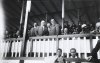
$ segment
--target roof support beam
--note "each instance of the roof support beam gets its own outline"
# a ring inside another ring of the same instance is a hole
[[[52,6],[56,11],[57,12],[59,12],[57,8],[55,4],[54,4],[52,0],[50,0],[50,2]],[[60,13],[58,13],[58,15],[60,18],[61,20],[62,18],[61,16]]]
[[[90,16],[89,16],[88,12],[88,8],[84,8],[84,11],[87,17],[89,22],[91,22]],[[84,1],[82,1],[83,6],[86,7],[86,5]]]
[[[100,17],[99,13],[100,15],[99,10],[99,4],[98,0],[93,1],[95,2],[95,4],[96,8],[95,6],[97,14],[97,19],[99,19]]]
[[[9,5],[8,9],[10,7],[12,10],[14,10],[12,11],[15,15],[19,15],[20,14],[20,11],[19,11],[20,10],[19,7],[15,5],[15,3],[11,1],[11,2],[8,3],[7,2],[5,2],[5,6]],[[6,4],[8,4],[6,5]],[[13,11],[14,11],[14,12]],[[16,13],[17,12],[17,13]]]
[[[15,27],[8,23],[6,23],[6,30],[9,31],[13,30],[14,32],[15,28]]]
[[[34,3],[36,2],[32,2],[32,5],[38,10],[41,15],[42,12],[40,8],[39,10],[39,7]]]
[[[76,1],[71,0],[72,3],[75,9],[74,12],[77,13],[79,12],[76,10],[78,9],[76,5],[75,2]],[[72,15],[75,16],[76,19],[78,17],[76,16],[71,12]],[[76,9],[76,8],[77,8],[77,9]]]
[[[68,16],[71,21],[71,22],[75,23],[74,22],[70,15],[69,15],[69,11],[67,11],[66,10],[65,15],[68,15]],[[65,9],[67,9],[66,6]]]
[[[32,1],[32,5],[37,9],[40,14],[44,12],[41,11],[41,9],[39,9],[39,7],[33,2]],[[39,21],[41,21],[40,17],[39,19],[38,17]],[[35,12],[34,13],[35,15]]]
[[[50,0],[50,1],[52,5],[52,6],[56,11],[57,12],[61,12],[59,11],[58,10],[56,6],[53,2],[52,0]],[[61,13],[58,13],[58,15],[60,18],[61,20],[62,18]],[[61,0],[59,1],[63,2]],[[64,19],[63,19],[64,21],[66,20]],[[62,3],[61,2],[61,4],[62,4]]]
[[[67,15],[68,15],[69,19],[73,22],[71,23],[74,23],[74,21],[70,15],[69,12],[64,13]]]
[[[40,0],[41,3],[49,13],[51,13],[48,9],[43,2],[43,1]],[[54,18],[57,23],[58,23],[57,20],[53,17],[55,16],[49,15],[53,18]],[[60,24],[60,23],[59,22],[59,24]]]

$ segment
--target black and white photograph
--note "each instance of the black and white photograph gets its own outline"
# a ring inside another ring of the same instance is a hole
[[[100,0],[0,0],[0,63],[100,63],[100,18]]]

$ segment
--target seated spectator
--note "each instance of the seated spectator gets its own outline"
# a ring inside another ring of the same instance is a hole
[[[16,30],[13,34],[14,39],[15,38],[19,38],[22,37],[23,34],[22,34],[21,30]]]
[[[41,25],[37,27],[36,31],[36,35],[39,36],[46,36],[50,33],[48,33],[48,29],[44,20],[42,20],[41,23]]]
[[[68,33],[68,28],[64,28],[64,35],[67,35]]]
[[[67,28],[68,33],[71,33],[69,31],[70,27],[69,23],[67,22],[69,21],[65,21],[64,24],[64,28]]]
[[[78,30],[77,28],[78,32],[79,34],[82,30],[81,26],[82,26],[81,22],[78,22],[78,27],[77,25]]]
[[[17,30],[13,30],[15,31],[10,31],[10,38],[17,38],[16,34]]]
[[[48,23],[47,24],[49,35],[52,35],[51,30],[51,25],[52,24]]]
[[[16,33],[15,34],[16,39],[17,38],[20,37],[20,31],[18,29]]]
[[[89,28],[90,32],[91,33],[96,33],[95,26],[92,25],[94,24],[90,24],[90,28],[89,26],[90,30]]]
[[[96,30],[92,29],[90,31],[91,34],[95,34],[96,32]]]
[[[99,33],[100,33],[100,22],[97,22],[96,25],[96,32]]]
[[[62,57],[62,49],[58,49],[57,52],[57,56],[56,54],[57,58],[54,63],[66,63],[65,59]]]
[[[6,30],[4,34],[5,34],[5,38],[9,38],[9,32]]]
[[[76,28],[74,29],[72,34],[78,34],[78,29]]]
[[[78,58],[78,55],[75,48],[71,48],[70,51],[69,57],[72,58]]]
[[[87,33],[86,32],[87,25],[85,24],[84,24],[81,26],[82,30],[80,33],[81,34]]]
[[[57,25],[54,19],[51,19],[51,35],[57,35],[61,34],[60,25],[58,23]]]
[[[71,35],[73,33],[75,28],[76,28],[76,25],[73,23],[71,27],[71,31],[70,29]]]

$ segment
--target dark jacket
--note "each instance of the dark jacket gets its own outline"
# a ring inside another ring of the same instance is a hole
[[[37,27],[36,35],[39,36],[47,36],[49,34],[48,29],[45,25],[43,30],[43,27],[39,26],[40,27]]]
[[[35,36],[36,36],[36,28],[32,27],[29,32],[29,36],[32,36],[30,37]]]
[[[61,34],[61,32],[59,24],[54,24],[56,25],[51,25],[51,28],[50,35],[57,35]]]
[[[62,57],[58,58],[57,58],[54,63],[66,63],[65,59]]]
[[[91,61],[96,62],[94,63],[99,63],[99,61],[97,57],[97,53],[100,48],[100,41],[99,39],[95,47],[92,51],[91,53],[92,57],[93,57]]]

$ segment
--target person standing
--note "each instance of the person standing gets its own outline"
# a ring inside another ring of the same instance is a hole
[[[48,29],[44,20],[42,20],[41,23],[41,25],[37,27],[36,34],[38,36],[47,36],[48,34]]]
[[[34,23],[34,27],[31,28],[29,32],[29,36],[32,37],[36,36],[36,35],[37,23]]]
[[[48,23],[47,24],[49,35],[52,35],[51,30],[51,25],[52,24]]]
[[[61,34],[60,25],[58,23],[57,25],[54,19],[51,19],[51,35],[57,35]]]

